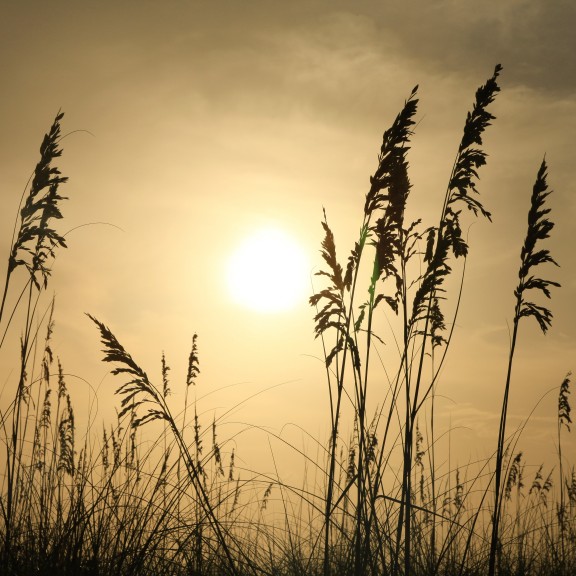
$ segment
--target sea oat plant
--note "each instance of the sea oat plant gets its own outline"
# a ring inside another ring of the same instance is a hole
[[[559,287],[559,283],[534,276],[534,268],[545,263],[557,264],[550,254],[549,249],[539,249],[538,243],[548,238],[555,224],[547,218],[550,208],[544,208],[545,201],[550,193],[547,182],[547,165],[543,159],[532,192],[530,209],[528,215],[528,231],[521,252],[521,265],[519,271],[519,283],[514,292],[516,300],[513,328],[505,387],[500,420],[495,469],[494,498],[494,509],[492,521],[492,530],[489,565],[489,576],[493,576],[497,569],[496,563],[502,500],[502,476],[506,438],[506,425],[513,361],[517,340],[520,319],[524,317],[534,317],[545,335],[552,322],[551,310],[526,299],[532,291],[540,292],[550,299],[550,287]]]
[[[317,273],[330,279],[329,286],[310,297],[310,303],[317,308],[315,332],[324,342],[332,331],[335,336],[335,344],[327,349],[325,360],[327,370],[332,423],[327,478],[324,538],[324,575],[330,574],[330,540],[337,444],[343,399],[350,398],[358,431],[358,441],[355,474],[345,491],[356,488],[355,528],[353,542],[354,574],[365,574],[373,553],[383,562],[387,559],[381,543],[386,542],[397,573],[403,556],[404,573],[410,573],[413,516],[412,508],[415,425],[419,411],[432,392],[439,370],[435,370],[429,383],[424,383],[424,359],[438,347],[449,342],[444,333],[446,326],[440,303],[444,293],[444,283],[451,270],[450,257],[466,257],[469,248],[461,233],[461,207],[466,207],[476,215],[491,217],[478,198],[475,181],[487,155],[478,146],[482,144],[482,134],[493,118],[487,110],[499,89],[497,82],[501,67],[497,66],[492,77],[477,92],[473,109],[467,116],[463,134],[445,196],[439,225],[419,232],[420,220],[405,225],[404,216],[411,185],[408,175],[407,151],[418,103],[415,87],[390,129],[385,132],[376,170],[370,181],[359,238],[348,260],[345,272],[337,260],[334,236],[324,214],[322,252],[327,269]],[[366,412],[371,356],[375,335],[373,326],[376,308],[383,301],[396,314],[401,314],[403,328],[400,343],[400,365],[396,368],[384,430],[372,471],[367,457],[374,434],[369,434]],[[382,534],[376,512],[378,498],[387,498],[382,483],[390,424],[399,407],[403,388],[404,420],[402,437],[403,469],[395,536]],[[372,245],[374,256],[367,301],[356,308],[358,275],[366,244]],[[409,277],[409,263],[420,254],[418,247],[422,237],[426,237],[426,248],[423,256],[424,272],[416,278]],[[352,392],[345,391],[349,365],[351,366]],[[366,336],[362,356],[360,341],[362,334]],[[374,540],[378,542],[376,550],[372,549]]]
[[[564,379],[560,387],[558,398],[557,436],[558,444],[559,483],[560,499],[557,512],[560,535],[560,543],[561,565],[563,570],[566,563],[566,534],[568,531],[568,509],[566,501],[566,489],[569,483],[564,481],[564,465],[562,453],[562,429],[564,426],[569,433],[572,422],[570,414],[571,410],[569,400],[570,388],[569,390],[571,373],[568,373]]]
[[[3,535],[3,561],[9,566],[12,552],[13,517],[18,505],[19,486],[21,481],[19,463],[24,447],[28,422],[23,413],[29,405],[31,385],[35,376],[30,366],[36,343],[39,329],[38,306],[40,295],[47,288],[51,262],[55,255],[56,247],[66,247],[64,237],[53,228],[53,221],[62,217],[59,204],[65,198],[59,194],[59,186],[68,181],[52,163],[63,153],[60,148],[62,112],[58,112],[40,147],[40,158],[29,183],[24,190],[23,201],[14,229],[0,309],[0,348],[4,343],[11,323],[20,305],[25,305],[25,319],[20,345],[20,361],[18,382],[14,399],[7,411],[2,414],[2,425],[7,439],[5,462],[6,500],[1,510],[4,520],[5,531]],[[25,268],[28,276],[6,321],[5,318],[6,304],[12,280],[17,270]],[[45,400],[48,408],[49,398]]]
[[[544,332],[551,325],[551,312],[528,299],[531,290],[549,295],[554,282],[535,277],[535,267],[554,260],[540,245],[554,225],[547,219],[546,163],[542,163],[533,191],[527,236],[522,249],[514,332],[495,458],[455,464],[450,452],[451,428],[443,433],[434,425],[434,407],[440,372],[450,346],[462,290],[468,246],[462,232],[472,216],[490,217],[476,188],[480,168],[484,165],[483,136],[493,117],[488,110],[498,92],[499,65],[477,93],[452,167],[437,226],[425,228],[420,220],[408,221],[405,214],[412,190],[408,159],[419,104],[416,87],[384,136],[364,204],[359,236],[344,267],[338,263],[335,238],[324,211],[322,254],[327,285],[309,299],[316,309],[315,334],[324,342],[330,416],[329,442],[315,440],[316,458],[267,429],[264,433],[303,456],[306,469],[301,485],[282,481],[273,451],[274,473],[251,471],[219,438],[218,417],[205,426],[197,395],[199,368],[197,336],[193,336],[184,388],[184,404],[177,410],[167,357],[162,352],[158,387],[104,324],[93,318],[104,345],[104,361],[115,363],[113,374],[126,380],[116,388],[121,401],[117,421],[101,426],[80,434],[69,379],[53,349],[54,301],[42,308],[40,297],[46,290],[56,249],[66,244],[52,223],[61,216],[58,186],[66,180],[52,163],[60,154],[60,113],[42,143],[41,156],[15,227],[0,310],[1,344],[21,316],[23,328],[14,400],[0,415],[3,468],[0,498],[0,572],[9,576],[28,574],[164,576],[229,574],[279,576],[325,575],[482,576],[492,569],[502,576],[569,576],[576,570],[576,475],[567,444],[571,422],[569,373],[559,388],[557,418],[557,466],[531,470],[525,451],[517,445],[524,425],[506,434],[507,411],[517,327],[521,317],[534,316]],[[395,334],[397,358],[382,355],[384,324]],[[447,460],[435,455],[436,445],[448,439]],[[22,290],[13,294],[20,271],[26,279]],[[453,285],[456,289],[454,307],[447,306]],[[461,262],[461,278],[454,277]]]
[[[227,561],[227,570],[235,576],[239,572],[231,548],[232,538],[218,518],[216,509],[221,502],[214,503],[210,498],[205,483],[204,465],[200,457],[202,452],[198,418],[196,413],[194,421],[195,443],[195,455],[184,439],[183,428],[179,427],[167,403],[165,394],[150,381],[146,373],[133,359],[107,327],[92,316],[88,315],[98,327],[103,345],[104,361],[118,365],[111,372],[115,375],[126,375],[128,380],[117,389],[117,393],[122,397],[121,404],[120,419],[129,414],[133,415],[130,425],[133,429],[137,429],[145,424],[157,421],[165,422],[170,430],[179,450],[181,460],[199,502],[201,513],[196,519],[196,550],[200,555],[203,537],[202,526],[207,521],[216,536],[217,542]],[[196,338],[194,338],[192,351],[190,357],[187,384],[187,388],[199,372],[197,356]],[[214,436],[214,456],[220,469],[220,452]],[[163,389],[166,390],[166,373],[164,368],[163,373]],[[201,571],[202,561],[198,556],[197,566]]]

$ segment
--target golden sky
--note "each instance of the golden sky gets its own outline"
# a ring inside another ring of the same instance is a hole
[[[19,197],[37,160],[40,141],[60,107],[64,112],[63,132],[74,132],[62,142],[64,153],[59,166],[68,177],[61,232],[95,221],[68,234],[69,248],[58,254],[50,288],[57,294],[55,348],[65,367],[76,404],[88,406],[98,388],[98,419],[113,412],[115,383],[102,362],[97,330],[83,313],[89,312],[107,325],[150,374],[159,379],[162,350],[172,368],[175,403],[182,390],[192,334],[198,332],[200,357],[199,396],[226,387],[203,400],[206,413],[219,415],[259,390],[268,390],[238,408],[228,419],[279,429],[292,422],[321,438],[327,431],[328,405],[320,345],[313,339],[313,313],[305,298],[290,312],[262,315],[238,306],[226,292],[225,271],[230,254],[253,230],[274,225],[293,237],[309,256],[311,273],[319,267],[322,207],[326,208],[343,263],[361,225],[363,202],[383,135],[415,85],[419,84],[418,122],[410,156],[412,185],[409,212],[435,225],[466,115],[477,89],[502,62],[501,89],[492,110],[498,118],[483,138],[489,164],[481,170],[479,189],[494,222],[478,221],[469,229],[470,254],[460,315],[440,387],[440,414],[481,453],[495,444],[520,254],[532,186],[544,153],[549,166],[550,205],[556,226],[547,245],[562,268],[545,271],[563,287],[554,291],[551,308],[556,318],[546,338],[531,320],[522,325],[513,378],[510,413],[513,426],[576,365],[576,253],[573,249],[576,214],[574,143],[576,131],[576,5],[569,0],[455,1],[199,1],[0,1],[0,239],[2,276]],[[552,392],[545,399],[523,441],[546,450],[553,449],[556,392]]]

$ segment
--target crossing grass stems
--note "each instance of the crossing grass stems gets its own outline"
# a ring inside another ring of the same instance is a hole
[[[232,438],[218,441],[220,418],[205,426],[199,416],[197,389],[200,370],[197,334],[193,338],[184,387],[184,410],[177,409],[170,398],[175,387],[166,355],[162,352],[157,386],[105,323],[88,314],[102,338],[104,361],[112,364],[120,402],[117,420],[97,433],[90,426],[79,446],[72,391],[61,361],[53,352],[54,299],[46,299],[53,260],[67,243],[54,224],[62,218],[60,188],[67,180],[55,165],[61,153],[61,111],[41,143],[40,159],[23,194],[11,244],[0,308],[0,348],[13,337],[19,321],[21,334],[13,400],[1,413],[3,471],[0,496],[0,562],[5,574],[304,574],[477,575],[546,573],[565,576],[576,571],[576,478],[573,465],[561,448],[570,429],[570,372],[559,386],[557,424],[558,468],[546,471],[542,465],[528,485],[524,451],[515,451],[520,431],[507,434],[507,414],[512,388],[512,368],[521,318],[534,317],[544,334],[552,326],[552,312],[532,296],[550,297],[559,284],[536,275],[542,264],[556,264],[548,248],[541,247],[554,227],[546,201],[549,195],[547,162],[542,160],[532,192],[526,237],[522,247],[508,369],[504,382],[499,431],[493,458],[453,470],[437,468],[436,449],[440,437],[433,416],[439,376],[452,341],[469,248],[461,230],[475,217],[491,218],[478,189],[480,169],[487,163],[482,140],[494,118],[489,109],[500,91],[500,65],[479,89],[467,115],[436,225],[425,227],[421,219],[405,220],[412,188],[408,158],[419,102],[416,86],[384,136],[362,211],[358,237],[344,265],[338,261],[335,238],[324,211],[321,250],[324,267],[318,274],[325,284],[309,298],[315,310],[315,334],[323,343],[330,429],[327,443],[316,441],[319,458],[292,447],[302,457],[307,471],[300,486],[239,466]],[[396,318],[398,357],[386,360],[387,383],[375,371],[382,318]],[[143,443],[147,428],[155,432],[156,441]]]

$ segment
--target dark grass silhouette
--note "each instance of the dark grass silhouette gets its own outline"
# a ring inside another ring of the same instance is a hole
[[[330,427],[327,445],[317,444],[320,457],[313,457],[293,447],[314,473],[297,486],[240,466],[230,442],[218,440],[219,419],[205,426],[200,417],[204,410],[188,395],[197,385],[200,369],[197,335],[193,337],[184,388],[184,407],[174,407],[170,393],[179,385],[171,380],[168,359],[162,352],[158,385],[103,322],[89,315],[100,334],[105,361],[112,363],[119,403],[118,421],[89,432],[79,446],[72,397],[61,362],[52,349],[54,300],[44,303],[54,257],[66,242],[53,224],[62,217],[59,187],[67,181],[53,164],[60,156],[62,113],[58,114],[40,149],[41,158],[24,194],[11,245],[0,312],[1,344],[18,337],[16,319],[22,333],[13,400],[1,413],[3,467],[0,496],[0,564],[3,574],[178,575],[182,574],[285,575],[319,574],[470,575],[497,574],[566,576],[576,571],[576,477],[573,463],[561,448],[570,429],[570,373],[561,384],[558,393],[557,436],[558,467],[528,476],[524,452],[516,449],[522,428],[507,434],[507,411],[511,388],[511,374],[520,318],[534,316],[544,334],[551,325],[552,313],[532,295],[549,297],[556,282],[536,276],[539,265],[555,262],[548,249],[540,247],[555,226],[545,205],[549,193],[546,162],[542,162],[533,190],[515,297],[514,327],[494,458],[458,469],[437,467],[435,449],[440,435],[433,419],[439,374],[451,344],[461,293],[469,246],[461,231],[473,217],[491,218],[478,191],[479,171],[486,162],[482,138],[495,117],[488,111],[498,92],[499,65],[476,93],[456,154],[437,225],[425,227],[419,219],[407,223],[405,216],[411,190],[408,156],[419,103],[416,86],[383,138],[377,165],[364,201],[359,235],[344,265],[338,261],[335,238],[324,212],[321,252],[325,268],[318,274],[326,284],[309,299],[315,312],[315,334],[324,344]],[[386,366],[390,381],[384,384],[374,369],[381,337],[374,328],[383,316],[396,317],[398,357]]]

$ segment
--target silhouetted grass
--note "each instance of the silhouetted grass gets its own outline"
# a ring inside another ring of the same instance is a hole
[[[25,192],[10,251],[0,313],[1,344],[18,337],[13,319],[23,322],[13,401],[1,412],[3,473],[0,497],[0,563],[2,574],[157,575],[361,575],[567,575],[576,573],[576,478],[573,462],[563,449],[564,436],[570,433],[570,373],[558,387],[557,440],[558,467],[527,472],[525,452],[517,449],[519,431],[506,435],[512,366],[520,318],[534,316],[544,333],[551,325],[552,313],[528,295],[549,296],[558,283],[535,276],[538,265],[556,262],[542,244],[554,226],[544,202],[549,194],[545,161],[538,170],[528,215],[528,230],[522,250],[513,329],[498,436],[493,458],[456,468],[436,462],[436,445],[442,435],[433,418],[438,377],[451,343],[463,284],[464,265],[454,294],[448,293],[458,260],[465,261],[470,248],[461,231],[474,216],[490,217],[478,190],[479,171],[486,161],[482,138],[494,118],[488,110],[498,93],[499,65],[478,92],[468,113],[436,227],[404,219],[411,192],[408,156],[419,103],[416,86],[383,138],[378,160],[363,206],[359,236],[343,266],[338,259],[336,240],[324,212],[322,249],[324,286],[309,299],[315,310],[315,333],[324,344],[330,427],[327,445],[317,440],[315,457],[291,446],[302,458],[306,471],[299,486],[240,466],[229,439],[219,440],[219,420],[205,423],[193,394],[201,368],[197,335],[193,337],[186,378],[181,386],[170,380],[170,366],[164,351],[159,359],[160,377],[157,385],[105,324],[91,316],[101,336],[105,361],[112,363],[120,405],[117,421],[89,431],[79,446],[72,398],[61,362],[52,349],[54,302],[43,303],[53,259],[65,244],[53,221],[61,218],[59,186],[67,181],[53,164],[59,156],[61,112],[42,142],[40,160]],[[378,319],[390,314],[398,317],[398,359],[387,359],[387,384],[375,373]],[[176,407],[171,392],[182,387],[185,405]],[[455,301],[453,317],[446,319],[447,300]]]

